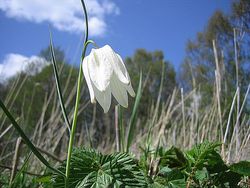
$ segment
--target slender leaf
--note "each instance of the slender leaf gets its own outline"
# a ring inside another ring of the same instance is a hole
[[[18,179],[27,167],[31,154],[31,151],[26,158],[25,157],[24,163],[23,163],[21,168],[17,173],[11,185],[9,186],[12,187],[12,185],[16,183],[17,181],[18,183]]]
[[[56,60],[53,46],[52,35],[50,31],[50,49],[52,61],[53,66],[54,74],[55,77],[57,90],[60,103],[60,104],[62,111],[63,116],[67,127],[70,133],[70,125],[64,104],[63,98],[62,96],[61,87],[59,82],[58,69],[57,71]]]
[[[137,112],[139,105],[142,93],[142,71],[140,74],[140,79],[137,91],[137,93],[133,109],[129,124],[127,140],[127,146],[126,151],[129,152],[129,149],[133,140],[134,134],[135,130],[134,132],[136,121]]]
[[[233,164],[230,166],[230,170],[237,173],[241,175],[248,176],[250,176],[250,161],[240,161],[240,162]]]

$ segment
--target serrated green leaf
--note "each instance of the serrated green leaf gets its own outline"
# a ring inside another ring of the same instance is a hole
[[[165,152],[161,158],[160,166],[162,167],[166,167],[167,166],[171,168],[176,168],[181,169],[186,167],[188,161],[187,160],[183,152],[179,149],[175,147],[171,147],[170,149]]]
[[[145,187],[147,184],[146,179],[143,174],[138,167],[138,166],[134,159],[130,157],[128,153],[116,153],[109,155],[104,155],[97,151],[92,149],[74,149],[72,154],[70,174],[68,182],[69,187],[75,188],[88,187],[125,187]],[[54,175],[54,184],[53,186],[57,188],[64,187],[64,178],[58,175]],[[65,163],[58,168],[64,171],[65,167]]]
[[[197,170],[195,174],[195,178],[200,181],[202,181],[208,178],[208,170],[207,172],[206,168],[201,169],[203,170]]]
[[[220,155],[218,154],[216,150],[221,144],[217,142],[207,142],[207,141],[193,147],[192,149],[186,152],[186,156],[188,160],[190,166],[201,170],[204,167],[206,167],[210,165],[213,166],[217,165],[220,163],[221,165],[224,164],[223,160],[222,160]]]
[[[250,176],[250,161],[240,161],[240,162],[233,164],[230,166],[230,170],[241,175],[248,176]]]

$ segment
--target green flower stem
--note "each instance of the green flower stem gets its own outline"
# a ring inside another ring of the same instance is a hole
[[[78,109],[80,98],[81,83],[82,77],[82,65],[80,64],[78,80],[77,91],[75,106],[75,109],[74,114],[72,127],[71,129],[69,142],[68,149],[67,159],[66,168],[66,184],[69,177],[70,169],[70,163],[72,151],[73,147],[75,131],[76,129],[77,119]]]
[[[66,184],[67,186],[67,181],[69,177],[70,169],[70,163],[72,152],[74,140],[74,137],[76,129],[77,120],[78,112],[80,97],[81,85],[83,73],[82,72],[82,63],[80,64],[78,80],[77,91],[76,97],[75,108],[73,120],[73,122],[70,134],[70,138],[68,148],[67,160],[66,167]],[[85,57],[86,51],[88,44],[93,43],[93,41],[89,40],[85,43],[82,55],[82,62],[84,58]]]
[[[85,18],[85,37],[84,46],[81,58],[81,63],[80,63],[78,79],[77,92],[76,97],[74,114],[73,121],[71,129],[69,142],[68,149],[67,159],[66,166],[66,172],[65,187],[67,188],[68,186],[68,181],[70,173],[70,163],[73,147],[74,139],[76,128],[77,121],[78,109],[80,99],[81,83],[83,74],[82,71],[82,62],[85,56],[87,47],[89,43],[94,43],[93,41],[89,40],[88,39],[88,21],[87,12],[85,4],[83,0],[81,0],[84,12]]]

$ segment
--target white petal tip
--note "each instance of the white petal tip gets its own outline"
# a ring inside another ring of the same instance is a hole
[[[91,99],[91,103],[94,104],[96,103],[96,100],[95,99]]]
[[[130,93],[131,97],[135,97],[137,95],[134,93]]]

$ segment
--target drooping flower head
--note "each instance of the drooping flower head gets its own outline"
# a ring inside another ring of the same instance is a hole
[[[97,100],[103,109],[105,114],[109,110],[111,103],[111,92],[115,98],[120,105],[126,108],[128,105],[128,99],[127,92],[134,97],[135,93],[130,82],[130,78],[122,59],[119,54],[116,53],[109,45],[105,45],[104,47],[96,49],[92,49],[90,54],[84,58],[82,67],[83,69],[84,76],[86,80],[90,94],[91,101],[93,104]]]

